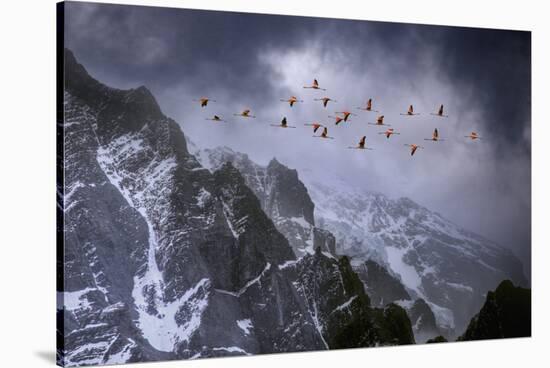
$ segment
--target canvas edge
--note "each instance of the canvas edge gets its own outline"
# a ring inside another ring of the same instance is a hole
[[[56,364],[59,366],[65,366],[64,357],[65,346],[64,327],[64,302],[63,298],[64,284],[64,172],[64,105],[63,101],[64,91],[64,53],[65,41],[64,37],[65,31],[65,2],[58,2],[56,5],[56,204],[56,310]]]

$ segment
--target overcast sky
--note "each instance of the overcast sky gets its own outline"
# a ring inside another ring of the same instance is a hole
[[[448,27],[158,8],[75,3],[66,3],[66,45],[95,78],[111,86],[126,89],[145,85],[156,97],[164,113],[177,121],[196,144],[204,148],[226,145],[265,165],[273,156],[306,176],[340,178],[352,186],[383,192],[393,198],[406,196],[469,229],[512,249],[522,260],[530,273],[531,213],[531,40],[528,32]],[[377,114],[356,110],[372,97],[375,107],[400,134],[388,140],[378,133],[383,129],[366,124],[375,120]],[[302,125],[313,121],[326,124],[334,140],[313,139],[310,129]],[[344,110],[354,111],[353,121],[336,126],[328,116]],[[363,134],[373,151],[347,150],[348,146],[356,145]],[[204,109],[191,100],[207,95],[216,101]],[[269,126],[278,123],[284,115],[296,129],[282,129]],[[292,95],[304,101],[291,108],[279,100]],[[404,144],[416,143],[426,147],[411,157]],[[338,100],[326,108],[312,99],[325,96]],[[232,116],[247,107],[257,119],[245,119]],[[222,115],[230,123],[216,124],[204,119],[215,114]],[[314,77],[327,92],[301,88],[312,83]],[[400,116],[411,103],[420,116],[410,117]],[[438,128],[443,142],[427,142],[434,128]],[[476,130],[484,140],[472,142],[463,137]],[[431,116],[442,103],[449,118]]]

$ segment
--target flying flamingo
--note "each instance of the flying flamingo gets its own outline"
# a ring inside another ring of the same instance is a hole
[[[313,128],[313,132],[316,133],[316,131],[320,128],[318,127],[323,127],[323,125],[319,123],[313,122],[315,123],[308,124],[304,124],[304,126],[312,126]]]
[[[404,145],[410,147],[411,151],[411,156],[413,156],[417,150],[419,148],[423,149],[424,147],[416,145],[417,144],[406,144]]]
[[[372,110],[372,98],[369,98],[367,102],[366,107],[358,107],[357,109],[366,111],[375,112],[380,112],[376,110]]]
[[[338,114],[343,114],[343,118],[344,122],[347,122],[349,117],[349,116],[354,115],[352,116],[357,116],[357,115],[347,111],[344,111],[340,112],[335,112]]]
[[[470,135],[465,136],[463,137],[470,138],[471,140],[482,139],[477,133],[478,132],[471,132]]]
[[[193,99],[193,101],[196,101],[200,102],[201,107],[206,107],[209,102],[215,102],[217,101],[204,97],[202,97],[198,99]]]
[[[408,111],[405,113],[401,113],[400,115],[408,116],[421,115],[418,113],[414,113],[414,110],[413,105],[409,105]]]
[[[323,106],[326,108],[329,101],[336,102],[338,101],[332,99],[328,97],[324,97],[319,99],[314,99],[314,101],[321,101],[323,102]]]
[[[314,79],[313,84],[310,86],[304,86],[303,88],[309,89],[313,89],[326,91],[326,89],[320,88],[317,79]]]
[[[223,120],[220,116],[216,115],[215,115],[211,118],[207,118],[204,120],[208,120],[218,122],[225,122],[225,120]]]
[[[367,123],[371,125],[382,126],[392,126],[384,123],[384,115],[381,115],[377,117],[376,123]]]
[[[348,149],[361,149],[372,150],[372,148],[367,148],[366,145],[366,136],[363,136],[356,147],[348,147]]]
[[[294,126],[288,126],[287,124],[287,120],[284,116],[280,124],[270,124],[271,126],[283,128],[297,128]]]
[[[328,131],[327,127],[324,127],[322,134],[318,136],[314,135],[313,137],[318,138],[331,139],[335,139],[332,137],[328,136]]]
[[[329,116],[330,118],[334,118],[335,120],[335,125],[337,125],[341,123],[342,121],[346,121],[345,120],[343,117],[335,116]]]
[[[245,110],[239,114],[234,114],[234,116],[239,116],[247,118],[256,118],[256,116],[250,115],[250,111],[251,110],[247,109]]]
[[[444,106],[445,105],[441,104],[437,112],[438,113],[431,113],[431,115],[442,117],[448,117],[448,115],[444,115]]]
[[[280,99],[280,101],[284,102],[288,102],[290,105],[291,108],[296,102],[303,102],[303,100],[298,100],[297,97],[293,96],[289,97],[291,98],[284,100],[286,99]]]
[[[383,134],[387,136],[385,137],[389,139],[391,136],[392,135],[399,135],[400,133],[395,132],[393,128],[388,128],[385,132],[381,132],[377,134]]]
[[[445,139],[440,139],[439,136],[438,130],[439,129],[435,128],[433,134],[432,133],[432,138],[427,138],[423,140],[438,142],[436,141],[442,141]]]

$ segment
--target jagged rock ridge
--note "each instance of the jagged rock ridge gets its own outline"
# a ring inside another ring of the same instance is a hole
[[[307,188],[299,178],[296,170],[287,167],[274,158],[265,167],[254,162],[245,154],[234,151],[227,147],[221,147],[213,149],[200,149],[191,143],[192,151],[204,166],[214,170],[227,162],[231,162],[241,173],[245,179],[246,184],[254,191],[267,215],[272,219],[276,226],[288,239],[297,256],[301,256],[307,253],[312,254],[315,248],[319,247],[330,254],[335,254],[335,237],[330,232],[315,225],[314,214],[314,204],[309,195]]]
[[[59,363],[66,366],[92,365],[243,354],[253,354],[414,342],[409,321],[403,309],[394,305],[384,309],[372,308],[356,275],[346,261],[322,251],[297,259],[289,241],[266,213],[264,205],[239,171],[229,163],[210,173],[188,151],[185,136],[176,122],[164,116],[151,93],[144,87],[128,90],[110,88],[94,80],[76,60],[70,51],[66,50],[63,133],[64,159],[64,182],[58,184],[61,192],[58,207],[63,219],[62,289],[58,291]],[[285,217],[300,214],[313,227],[312,205],[305,200],[299,205],[303,212],[281,212]],[[286,199],[278,197],[269,207],[274,211]],[[310,294],[310,290],[323,290],[323,294]],[[275,177],[280,169],[274,166]]]
[[[447,337],[455,338],[457,334],[464,330],[470,319],[482,306],[487,290],[493,289],[504,279],[509,278],[522,285],[526,283],[521,263],[510,250],[499,246],[493,242],[462,228],[435,212],[431,211],[407,198],[392,199],[382,194],[348,187],[340,183],[320,183],[305,176],[305,181],[310,195],[316,205],[315,210],[316,221],[334,234],[337,240],[337,252],[351,256],[355,266],[368,259],[374,260],[400,279],[413,299],[421,298],[429,305],[435,315],[438,327]]]
[[[529,289],[515,286],[510,280],[505,280],[497,287],[495,291],[489,291],[484,304],[479,313],[474,316],[470,322],[464,334],[459,337],[460,341],[504,338],[527,337],[531,337],[531,290]]]

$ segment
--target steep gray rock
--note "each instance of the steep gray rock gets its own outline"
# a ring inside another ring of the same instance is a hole
[[[285,267],[289,272],[296,272],[297,276],[294,284],[299,294],[303,296],[307,302],[307,310],[313,321],[315,326],[322,336],[325,344],[331,348],[345,348],[382,345],[411,344],[415,342],[410,322],[404,309],[396,305],[391,305],[384,308],[372,308],[368,296],[365,292],[362,282],[354,271],[347,257],[343,256],[338,259],[324,253],[318,247],[313,255],[309,254]]]
[[[413,300],[400,280],[392,274],[383,266],[372,260],[367,260],[354,267],[354,269],[364,284],[366,291],[370,298],[371,302],[374,306],[383,307],[391,303],[395,303],[405,308],[411,322],[414,335],[417,343],[421,343],[440,334],[435,318],[435,316],[429,305],[421,298]]]
[[[494,291],[488,291],[485,303],[478,313],[472,318],[466,330],[457,340],[461,341],[491,339],[506,338],[531,337],[532,314],[531,289],[516,286],[509,280],[503,280]]]
[[[296,260],[293,249],[274,221],[266,214],[260,198],[238,169],[227,163],[213,173],[203,167],[188,151],[185,137],[178,124],[163,115],[151,93],[144,87],[128,90],[112,89],[94,80],[76,60],[70,51],[65,51],[64,119],[61,123],[63,155],[63,181],[58,183],[59,236],[62,246],[59,260],[58,307],[58,363],[67,366],[110,364],[129,362],[294,351],[413,342],[404,332],[411,323],[396,313],[373,309],[365,302],[353,308],[338,319],[328,318],[330,328],[320,331],[311,313],[311,305],[319,306],[328,317],[333,307],[346,302],[349,289],[342,280],[357,277],[350,268],[335,267],[341,262],[325,251],[315,255],[330,260],[316,264],[314,271],[308,271],[308,258]],[[304,221],[313,228],[312,204],[305,197],[296,208],[289,205],[283,194],[272,201],[269,208],[290,217],[302,213]],[[295,183],[296,173],[284,178],[286,171],[274,163],[268,176],[286,192],[292,192],[292,204],[297,203],[305,188]],[[306,295],[302,275],[329,275],[319,281],[335,295]],[[372,337],[357,341],[355,322],[372,313],[377,319],[372,331],[362,331]],[[301,273],[292,269],[300,265]]]
[[[309,193],[316,204],[315,211],[316,221],[334,234],[337,240],[337,252],[350,255],[358,265],[363,260],[371,259],[384,266],[399,278],[413,299],[422,298],[430,307],[436,318],[438,328],[449,337],[453,338],[466,327],[472,315],[476,313],[484,302],[486,291],[493,289],[504,279],[509,278],[520,284],[526,283],[521,263],[508,249],[456,225],[439,214],[419,205],[407,198],[391,199],[382,194],[349,188],[344,185],[320,184],[305,177]]]
[[[367,260],[354,267],[355,270],[365,285],[367,293],[369,294],[371,301],[374,306],[383,306],[401,300],[411,300],[410,296],[403,285],[400,280],[393,275],[389,273],[385,267],[372,260]]]
[[[273,221],[280,232],[285,235],[298,257],[308,253],[312,254],[315,248],[320,247],[324,251],[335,254],[335,236],[328,231],[316,226],[314,218],[314,205],[305,186],[300,179],[296,170],[290,169],[275,159],[271,160],[267,166],[262,166],[254,162],[245,154],[234,151],[226,147],[220,147],[213,149],[200,149],[194,146],[191,150],[204,166],[214,170],[227,162],[231,162],[241,173],[245,179],[246,184],[250,187],[258,198],[264,211]]]
[[[417,299],[412,306],[407,312],[413,326],[416,341],[420,343],[426,342],[428,340],[440,336],[440,331],[437,326],[435,316],[427,303],[422,299]]]

